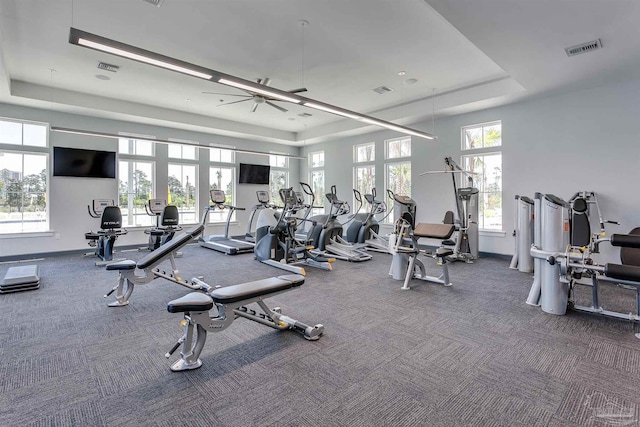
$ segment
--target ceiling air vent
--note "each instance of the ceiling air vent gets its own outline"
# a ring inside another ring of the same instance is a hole
[[[566,54],[570,57],[580,54],[585,53],[596,50],[602,47],[600,39],[592,41],[578,45],[566,48],[565,49]]]
[[[164,0],[142,0],[144,1],[153,5],[154,5],[159,8],[159,7],[163,4]]]
[[[102,62],[99,62],[97,68],[101,69],[102,70],[113,72],[118,72],[118,71],[120,67],[119,66],[106,63]]]
[[[372,89],[375,92],[379,94],[385,94],[385,93],[393,91],[393,89],[386,86],[382,86]]]
[[[304,112],[306,113],[301,113],[297,115],[304,118],[310,117],[313,115],[308,113]]]

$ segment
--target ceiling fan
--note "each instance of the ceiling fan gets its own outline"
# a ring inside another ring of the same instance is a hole
[[[240,97],[247,98],[238,101],[228,102],[217,105],[220,106],[229,105],[249,101],[254,101],[250,112],[255,112],[257,108],[260,104],[266,104],[283,112],[287,112],[288,110],[270,101],[279,101],[278,99],[256,93],[249,90],[240,89],[245,91],[249,95],[240,95],[224,93],[210,92],[204,91],[201,93],[219,95]],[[271,83],[271,79],[267,77],[268,78],[260,78],[255,81],[261,85],[267,86]],[[289,93],[297,93],[306,92],[307,88],[297,88],[299,89],[288,90]]]

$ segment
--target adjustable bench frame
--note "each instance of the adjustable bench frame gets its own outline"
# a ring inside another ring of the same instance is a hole
[[[428,224],[424,223],[418,224],[413,231],[409,222],[401,218],[396,223],[396,229],[389,241],[389,250],[394,256],[391,268],[392,272],[395,268],[401,267],[395,264],[407,262],[403,255],[408,256],[408,265],[401,290],[410,290],[410,279],[417,279],[444,285],[445,286],[452,286],[449,277],[447,257],[453,254],[453,250],[442,247],[438,248],[434,254],[430,254],[423,250],[419,249],[418,240],[420,237],[438,239],[442,240],[447,239],[453,234],[454,229],[454,225],[450,224]],[[437,264],[441,266],[443,272],[437,277],[427,275],[424,264],[417,256],[421,253],[435,259]]]
[[[267,306],[264,299],[298,288],[304,283],[304,277],[300,275],[285,275],[267,279],[224,287],[215,289],[208,294],[194,292],[168,303],[167,310],[172,313],[184,313],[184,333],[170,351],[164,355],[168,358],[182,345],[181,358],[171,366],[171,371],[180,371],[196,369],[203,365],[199,357],[206,342],[207,332],[219,332],[230,326],[236,318],[242,317],[278,330],[293,330],[303,335],[305,339],[313,341],[318,340],[324,331],[324,326],[320,323],[313,327],[281,314],[280,308],[276,307],[272,309]],[[254,302],[260,307],[260,313],[246,306]],[[215,307],[216,310],[210,314],[209,310]]]
[[[106,266],[106,270],[117,270],[119,273],[117,285],[108,293],[104,297],[106,298],[116,291],[116,301],[106,304],[111,307],[125,306],[129,304],[129,299],[136,285],[146,284],[157,278],[162,278],[193,290],[210,290],[210,286],[196,278],[185,280],[181,278],[175,261],[177,251],[199,236],[204,229],[204,225],[201,224],[170,240],[138,261],[128,260],[112,263]],[[172,269],[171,273],[161,270],[156,266],[166,259],[169,259]]]

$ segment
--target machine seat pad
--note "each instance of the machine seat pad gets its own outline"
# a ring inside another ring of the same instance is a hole
[[[269,278],[215,289],[210,295],[216,303],[227,304],[267,295],[300,286],[304,283],[304,276],[298,275],[284,275],[282,276]]]
[[[201,224],[174,238],[168,242],[162,245],[138,261],[137,267],[141,269],[152,267],[159,263],[172,253],[180,249],[186,245],[203,231],[204,226]]]
[[[455,228],[453,224],[422,223],[416,225],[416,226],[413,232],[414,236],[419,237],[441,239],[439,240],[449,239],[453,233]]]
[[[85,233],[85,238],[89,240],[95,240],[99,239],[100,235],[98,233],[94,232],[87,232],[89,233]]]
[[[157,228],[152,228],[154,229],[146,229],[145,228],[144,233],[147,234],[155,236],[161,236],[165,234],[166,230]]]
[[[628,265],[613,264],[609,263],[605,265],[604,274],[608,277],[616,279],[631,281],[640,282],[640,267]],[[637,285],[640,286],[640,283]]]
[[[640,248],[640,235],[628,234],[613,234],[610,239],[611,246],[616,246],[632,248]]]
[[[106,265],[106,270],[132,270],[136,268],[136,262],[132,260],[124,260],[119,262],[111,263]]]
[[[170,301],[167,306],[167,310],[172,313],[187,312],[194,312],[209,311],[214,305],[212,298],[206,294],[196,292],[192,292],[180,298]]]

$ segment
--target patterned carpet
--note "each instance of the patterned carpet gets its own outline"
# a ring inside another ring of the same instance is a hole
[[[102,297],[115,283],[117,273],[93,266],[93,260],[74,255],[54,257],[39,261],[42,283],[40,290],[0,296],[0,426],[551,426],[640,426],[640,345],[631,323],[575,313],[555,317],[525,303],[532,277],[508,268],[508,261],[488,257],[471,264],[455,263],[450,266],[452,288],[415,281],[411,291],[400,291],[401,283],[389,278],[390,255],[374,254],[374,260],[364,263],[339,262],[331,272],[308,268],[307,281],[301,288],[266,300],[272,306],[280,306],[285,314],[310,324],[323,323],[327,331],[320,341],[310,342],[292,332],[279,332],[240,318],[226,331],[209,335],[202,356],[203,368],[174,374],[169,368],[179,351],[168,360],[163,356],[181,335],[180,315],[167,313],[166,303],[187,293],[186,289],[160,279],[135,289],[128,307],[107,308]],[[254,261],[252,255],[227,256],[191,245],[177,261],[183,277],[203,276],[209,284],[234,284],[287,273]],[[606,284],[601,297],[605,308],[634,312],[634,293]],[[145,254],[129,251],[126,256],[137,260]],[[3,276],[10,263],[0,266]]]

